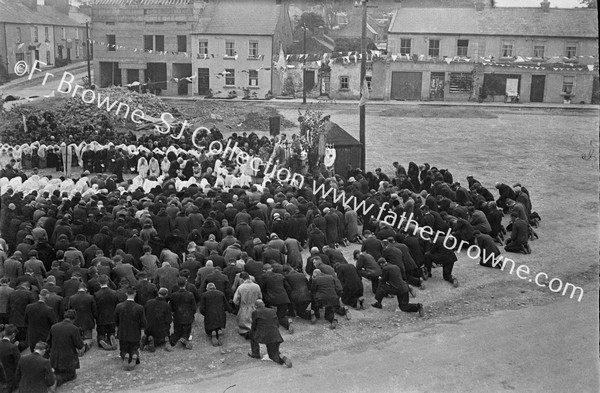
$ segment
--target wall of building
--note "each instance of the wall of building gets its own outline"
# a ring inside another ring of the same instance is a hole
[[[125,7],[105,6],[93,6],[92,11],[92,28],[94,32],[94,67],[97,83],[102,78],[100,63],[112,62],[118,64],[122,84],[130,83],[139,78],[139,81],[147,81],[147,63],[162,63],[166,65],[166,81],[153,80],[166,87],[166,93],[176,95],[178,91],[179,82],[171,80],[179,75],[180,66],[176,66],[174,71],[174,64],[192,64],[191,54],[192,46],[190,34],[194,23],[194,5],[186,6],[146,5]],[[164,53],[150,53],[144,52],[144,35],[164,36]],[[186,36],[186,53],[178,52],[178,36]],[[116,50],[107,47],[108,35],[115,35]],[[188,95],[193,93],[188,89]]]
[[[488,36],[468,35],[445,35],[423,34],[401,34],[391,33],[389,37],[388,48],[390,54],[400,54],[401,39],[411,39],[411,54],[424,55],[426,59],[430,59],[429,52],[429,40],[440,39],[440,58],[457,56],[457,40],[469,40],[468,57],[474,58],[490,56],[500,59],[502,54],[502,46],[504,41],[509,41],[513,43],[513,56],[534,57],[534,46],[539,45],[544,46],[544,57],[565,56],[567,43],[573,42],[577,44],[577,56],[597,56],[598,50],[598,41],[593,39],[578,39],[543,37]],[[585,57],[577,59],[579,64],[594,64],[594,58]]]
[[[272,89],[271,84],[271,71],[267,69],[272,67],[272,36],[226,35],[192,35],[192,69],[195,74],[199,68],[208,68],[210,73],[210,86],[214,94],[221,90],[221,95],[226,95],[231,91],[236,91],[238,96],[243,96],[242,88],[248,88],[260,98],[264,98],[265,94]],[[235,69],[235,84],[231,86],[225,85],[225,76],[221,74],[227,69]],[[233,41],[235,50],[238,58],[224,58],[226,51],[226,45],[227,41]],[[205,40],[208,44],[208,58],[198,58],[199,42]],[[249,57],[249,45],[250,41],[258,42],[258,58]],[[258,69],[258,86],[250,86],[249,71]],[[193,94],[198,94],[198,85],[196,80],[193,89]]]

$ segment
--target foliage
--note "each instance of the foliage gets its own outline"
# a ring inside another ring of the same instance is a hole
[[[307,147],[308,155],[309,170],[312,171],[318,166],[320,157],[319,154],[319,140],[320,136],[326,133],[325,124],[329,119],[331,115],[324,115],[320,105],[311,105],[302,113],[299,109],[298,112],[299,115],[298,120],[300,128],[300,137]]]
[[[306,26],[307,29],[313,33],[319,32],[319,27],[325,27],[326,29],[326,24],[322,16],[314,12],[304,12],[296,22],[296,30],[301,30],[302,26]]]
[[[285,78],[283,86],[282,95],[285,96],[290,96],[295,97],[295,92],[296,90],[293,76],[290,74]]]
[[[580,3],[585,5],[589,8],[597,8],[597,0],[580,0]]]

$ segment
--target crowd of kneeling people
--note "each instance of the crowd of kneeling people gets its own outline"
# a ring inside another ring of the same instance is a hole
[[[228,312],[236,315],[238,333],[250,341],[250,357],[261,358],[259,344],[266,344],[269,358],[291,368],[291,360],[278,352],[282,341],[278,326],[293,334],[296,317],[315,323],[323,316],[332,330],[338,326],[338,315],[350,319],[350,309],[365,309],[364,277],[375,298],[372,308],[382,308],[385,297],[396,297],[400,310],[425,315],[423,304],[410,302],[414,287],[422,289],[436,267],[441,266],[443,279],[458,287],[453,271],[457,250],[444,244],[447,235],[498,256],[502,244],[505,251],[530,253],[529,241],[537,236],[534,229],[540,218],[532,210],[527,188],[496,183],[498,198],[470,175],[467,188],[455,181],[448,170],[410,163],[408,172],[396,162],[390,177],[378,169],[365,175],[358,169],[349,167],[345,176],[315,176],[309,180],[340,190],[376,208],[361,216],[349,206],[313,194],[310,182],[302,189],[272,181],[261,191],[255,186],[202,189],[192,185],[181,191],[157,186],[151,193],[105,190],[92,194],[70,196],[59,191],[26,194],[8,189],[1,198],[0,243],[0,333],[0,378],[4,391],[42,391],[48,386],[57,386],[75,378],[81,356],[93,346],[94,331],[98,348],[110,351],[119,349],[125,370],[133,370],[140,361],[140,350],[155,351],[159,346],[170,352],[177,347],[192,349],[191,332],[197,310],[203,317],[204,331],[213,346],[222,346]],[[392,213],[413,217],[405,226],[393,226],[380,218]],[[425,236],[422,229],[428,227],[445,235],[434,238]],[[348,245],[354,248],[350,262],[341,250]],[[503,227],[503,215],[510,214],[510,226]],[[480,264],[491,266],[482,256]],[[310,255],[306,258],[301,254],[306,248]]]

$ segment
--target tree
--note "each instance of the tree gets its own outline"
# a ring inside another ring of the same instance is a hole
[[[580,0],[580,3],[585,5],[589,8],[597,8],[597,0]]]
[[[302,26],[306,26],[307,29],[313,33],[319,33],[319,27],[326,27],[326,24],[322,16],[314,12],[304,12],[300,17],[297,22],[296,30],[302,29]]]

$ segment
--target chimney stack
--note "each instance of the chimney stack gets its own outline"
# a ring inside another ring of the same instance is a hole
[[[475,7],[476,11],[480,12],[485,10],[485,2],[482,0],[476,0],[475,3]]]
[[[546,0],[544,0],[540,3],[541,5],[542,11],[546,13],[550,12],[550,1]]]

